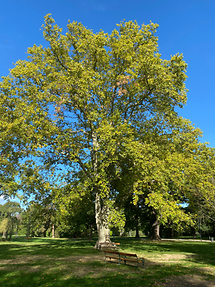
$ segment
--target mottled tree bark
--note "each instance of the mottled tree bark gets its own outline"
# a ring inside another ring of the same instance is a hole
[[[99,193],[99,187],[95,185],[94,189],[95,193],[95,213],[96,223],[98,235],[98,239],[96,243],[95,248],[99,248],[101,243],[111,242],[110,241],[110,230],[108,226],[108,223],[109,209],[105,204]],[[97,178],[98,168],[98,164],[97,153],[98,145],[97,136],[95,132],[92,133],[93,147],[93,152],[92,156],[93,164],[94,174]]]
[[[53,223],[52,226],[52,238],[55,238],[55,227]]]
[[[5,239],[7,238],[7,233],[5,229],[3,232],[2,238],[6,238]]]
[[[102,207],[101,204],[101,199],[99,195],[97,194],[96,193],[95,208],[95,213],[98,236],[98,239],[96,243],[95,248],[99,248],[101,243],[106,243],[110,242],[110,230],[108,226],[108,219],[109,211],[108,207],[104,205]]]
[[[162,239],[160,237],[160,226],[157,214],[154,212],[152,213],[154,213],[156,217],[155,216],[155,221],[152,226],[153,231],[152,234],[152,239],[154,240],[158,240]]]

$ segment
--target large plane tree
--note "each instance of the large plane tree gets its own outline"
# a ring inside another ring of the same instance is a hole
[[[55,23],[51,15],[46,15],[43,27],[43,34],[48,46],[34,46],[28,49],[28,60],[18,61],[8,77],[4,78],[0,86],[1,114],[4,114],[4,121],[11,124],[1,125],[1,131],[9,136],[10,141],[6,140],[10,154],[9,161],[15,160],[20,179],[20,186],[26,193],[45,193],[52,190],[60,197],[60,192],[68,192],[77,198],[88,193],[95,206],[95,215],[98,234],[97,247],[102,242],[109,241],[109,217],[111,210],[117,213],[116,204],[122,202],[124,198],[132,196],[134,203],[138,201],[138,195],[144,195],[146,202],[156,213],[158,219],[164,218],[176,211],[175,219],[188,220],[189,216],[181,214],[179,203],[189,196],[181,186],[187,186],[188,179],[195,177],[192,173],[196,172],[196,183],[201,181],[199,173],[189,168],[189,159],[193,168],[195,160],[199,162],[198,168],[203,162],[194,153],[203,149],[198,141],[199,131],[194,129],[189,122],[180,118],[175,111],[175,107],[182,107],[186,102],[186,92],[185,83],[187,66],[181,54],[174,55],[168,60],[162,59],[158,48],[158,40],[155,34],[158,24],[152,24],[139,26],[135,21],[122,22],[109,34],[102,31],[96,33],[77,22],[68,22],[66,34]],[[2,149],[2,156],[7,161],[7,150]],[[161,204],[165,202],[169,203],[165,209]],[[173,188],[171,193],[169,185]],[[59,188],[57,193],[56,183]]]

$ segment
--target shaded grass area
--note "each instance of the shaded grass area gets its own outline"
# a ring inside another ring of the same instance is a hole
[[[165,283],[169,278],[192,274],[196,274],[201,275],[204,280],[211,280],[215,274],[215,243],[187,242],[171,242],[163,241],[157,242],[145,240],[137,240],[133,238],[114,238],[114,242],[121,242],[121,250],[133,253],[137,253],[140,257],[144,257],[146,261],[144,268],[138,268],[130,266],[119,265],[115,263],[105,263],[103,252],[93,249],[95,241],[80,240],[58,239],[34,238],[28,241],[21,237],[8,242],[0,242],[0,287],[19,286],[77,286],[109,286],[113,287],[118,286],[166,286]],[[210,286],[205,284],[201,286]]]

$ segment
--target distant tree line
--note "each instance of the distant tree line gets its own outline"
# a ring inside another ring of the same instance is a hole
[[[3,240],[11,240],[12,236],[40,237],[65,238],[84,238],[91,239],[97,236],[96,226],[93,205],[82,204],[83,208],[79,208],[75,212],[71,210],[72,206],[63,215],[59,209],[50,205],[45,206],[32,204],[25,211],[21,208],[19,203],[10,201],[0,206],[0,235]],[[120,226],[112,225],[111,232],[111,236],[133,236],[137,238],[144,236],[148,238],[153,238],[153,226],[155,219],[152,208],[151,210],[143,207],[139,201],[137,205],[134,205],[128,200],[124,207],[125,219],[124,226]],[[215,214],[214,210],[205,210],[205,206],[201,206],[198,210],[196,215],[196,210],[193,210],[196,219],[195,223],[191,226],[186,225],[179,231],[172,221],[160,226],[160,236],[163,238],[177,238],[180,236],[189,236],[193,238],[203,238],[215,237],[215,222],[214,218]],[[190,207],[182,207],[185,212],[191,212]]]

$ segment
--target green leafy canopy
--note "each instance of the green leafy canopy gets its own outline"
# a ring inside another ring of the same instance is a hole
[[[176,222],[180,220],[190,221],[190,217],[182,212],[178,204],[192,199],[191,186],[197,186],[201,197],[210,197],[214,188],[210,181],[214,172],[214,150],[199,142],[200,131],[192,126],[190,122],[178,116],[175,110],[175,106],[182,107],[186,102],[186,89],[185,85],[187,64],[183,61],[183,55],[178,54],[171,56],[170,60],[162,60],[158,47],[158,39],[155,35],[158,25],[153,23],[139,26],[136,21],[122,22],[109,34],[102,31],[96,33],[77,22],[69,22],[64,35],[49,13],[45,18],[43,29],[44,38],[48,43],[48,47],[34,46],[28,49],[28,61],[18,61],[8,77],[4,77],[0,85],[0,107],[1,120],[0,124],[1,138],[0,144],[1,166],[6,172],[0,181],[5,182],[16,177],[21,177],[20,187],[26,192],[44,194],[53,192],[53,196],[66,196],[69,201],[68,192],[64,195],[65,187],[70,190],[71,198],[75,195],[81,198],[83,191],[93,194],[98,194],[102,209],[111,200],[111,205],[118,204],[132,194],[135,204],[141,195],[146,199],[145,203],[154,209],[165,223],[169,218]],[[5,189],[12,193],[9,182]],[[116,218],[115,212],[111,218]]]

